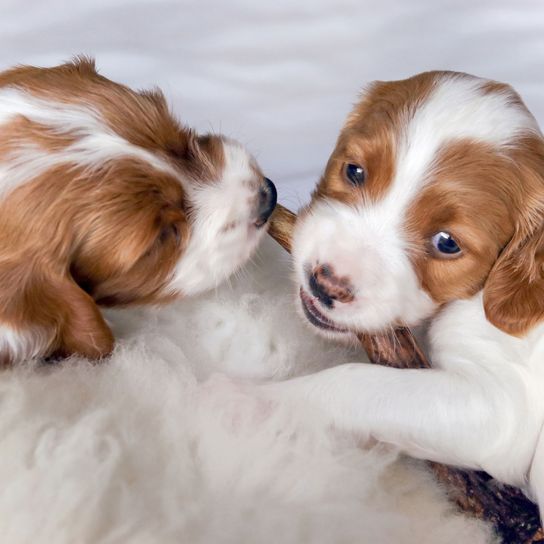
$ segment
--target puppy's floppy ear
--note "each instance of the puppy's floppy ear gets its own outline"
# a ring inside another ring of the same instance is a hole
[[[485,312],[488,320],[501,330],[513,335],[523,335],[535,325],[544,319],[544,199],[537,207],[529,212],[528,225],[520,227],[510,242],[500,255],[485,284],[483,297]]]
[[[37,266],[19,266],[5,264],[0,271],[0,282],[4,287],[0,293],[0,323],[7,325],[12,332],[10,342],[1,343],[0,359],[4,364],[13,363],[25,358],[38,356],[79,354],[92,359],[100,358],[110,353],[113,348],[113,336],[92,298],[79,287],[68,274],[49,272]]]

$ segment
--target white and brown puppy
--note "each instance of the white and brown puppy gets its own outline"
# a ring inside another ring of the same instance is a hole
[[[486,471],[500,480],[522,487],[544,504],[544,439],[541,435],[544,418],[544,139],[532,115],[510,86],[458,73],[431,71],[403,81],[375,83],[368,88],[346,122],[312,200],[297,222],[293,250],[301,297],[298,304],[315,330],[331,338],[351,338],[353,331],[386,331],[398,325],[414,326],[430,319],[429,341],[434,370],[403,370],[360,364],[338,366],[313,375],[285,382],[272,387],[317,404],[336,426],[390,443],[417,457]]]
[[[166,301],[181,295],[192,295],[214,286],[246,261],[257,245],[276,200],[274,185],[263,176],[253,158],[238,143],[217,135],[198,136],[175,120],[160,92],[135,92],[98,75],[92,62],[82,59],[54,68],[19,67],[0,74],[0,365],[42,355],[78,353],[94,359],[109,354],[113,345],[113,337],[96,304],[120,305]]]

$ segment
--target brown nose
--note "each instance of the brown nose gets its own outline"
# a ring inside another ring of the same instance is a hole
[[[321,303],[327,307],[332,308],[335,300],[345,303],[350,302],[354,299],[353,288],[348,278],[336,276],[331,266],[327,264],[323,264],[315,267],[309,279],[309,284],[312,294],[319,299]]]

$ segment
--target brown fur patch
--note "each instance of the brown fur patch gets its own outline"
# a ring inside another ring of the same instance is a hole
[[[337,141],[336,146],[329,160],[324,174],[314,194],[314,198],[332,198],[352,205],[364,200],[377,201],[386,193],[392,182],[395,172],[395,155],[399,139],[406,124],[422,101],[429,95],[440,72],[427,72],[402,81],[388,82],[375,82],[364,94],[363,98],[351,112]],[[359,165],[365,169],[366,177],[362,187],[354,187],[345,178],[344,171],[345,165],[351,163]]]
[[[512,236],[516,215],[512,200],[516,199],[519,206],[523,198],[510,160],[499,155],[493,147],[485,144],[467,141],[448,145],[438,154],[433,170],[428,174],[430,181],[408,210],[405,229],[410,246],[416,248],[412,255],[414,265],[422,285],[437,303],[442,303],[455,299],[471,296],[481,289],[501,250]],[[441,231],[446,231],[454,237],[462,249],[462,254],[457,258],[448,259],[434,256],[430,243],[432,236]],[[511,194],[517,189],[517,195]]]
[[[182,125],[173,117],[162,93],[158,90],[136,92],[128,87],[111,81],[97,73],[93,61],[83,57],[57,67],[49,68],[19,67],[0,74],[0,86],[13,86],[44,100],[75,106],[91,107],[105,124],[126,141],[139,147],[155,153],[165,160],[171,162],[199,181],[215,181],[224,164],[221,138],[213,135],[196,136],[193,131]]]
[[[187,243],[190,233],[190,209],[179,180],[134,157],[119,156],[87,169],[74,164],[61,163],[27,181],[2,197],[0,208],[0,321],[21,334],[39,334],[45,344],[43,353],[79,353],[92,358],[108,355],[113,345],[113,337],[95,304],[112,305],[165,301],[173,297],[164,289]],[[0,86],[12,86],[46,101],[93,109],[111,130],[129,142],[158,156],[189,181],[210,182],[217,180],[224,166],[222,137],[213,135],[197,136],[172,118],[161,92],[137,92],[108,80],[97,73],[91,60],[81,59],[55,68],[19,67],[0,74]],[[58,131],[19,116],[0,127],[0,162],[9,160],[12,153],[27,144],[48,152],[60,152],[77,141],[79,134]],[[1,362],[10,362],[10,354],[0,353]]]
[[[411,207],[407,216],[406,229],[411,246],[418,249],[412,253],[414,265],[423,286],[438,304],[469,297],[484,288],[484,305],[488,319],[499,328],[511,334],[524,334],[544,317],[544,145],[540,137],[530,136],[520,140],[517,146],[506,149],[499,153],[490,146],[473,142],[460,142],[443,149],[432,175],[432,180]],[[456,239],[463,252],[459,258],[447,259],[433,257],[427,241],[439,231],[447,231]]]
[[[38,148],[43,151],[53,152],[57,152],[61,151],[76,141],[77,137],[68,133],[60,133],[48,127],[31,121],[24,117],[20,116],[0,126],[0,137],[1,141],[0,150],[0,160],[5,160],[9,159],[9,155],[17,149],[22,144],[30,144]]]
[[[7,321],[15,330],[35,327],[51,330],[56,339],[50,348],[65,353],[72,352],[76,336],[82,342],[79,354],[90,355],[83,339],[85,333],[95,338],[96,355],[102,352],[97,338],[102,338],[109,348],[107,328],[93,302],[109,305],[148,302],[169,299],[161,292],[182,252],[188,237],[188,223],[183,207],[183,192],[177,180],[156,172],[146,163],[126,159],[114,161],[91,174],[69,165],[59,166],[16,189],[0,204],[0,230],[3,234],[0,256],[0,278],[7,289],[0,291],[1,321]],[[89,324],[82,328],[83,319]]]
[[[540,135],[519,136],[516,144],[499,148],[476,141],[461,141],[449,144],[440,151],[429,174],[429,182],[410,206],[405,223],[405,232],[412,260],[421,283],[435,301],[441,304],[457,299],[470,297],[483,288],[486,315],[493,324],[511,334],[523,334],[544,318],[544,143]],[[377,201],[386,194],[395,174],[395,156],[397,145],[410,118],[430,93],[436,80],[448,72],[428,72],[403,81],[374,83],[355,107],[346,122],[312,200],[328,198],[355,205],[366,200]],[[450,232],[464,251],[458,258],[445,259],[434,256],[430,246],[432,236],[441,231]],[[511,104],[525,108],[521,98],[509,85],[488,81],[481,86],[484,93],[506,95]],[[363,187],[354,187],[345,179],[344,168],[347,163],[354,163],[364,167],[367,174]],[[301,217],[311,211],[311,205],[302,211]]]
[[[512,151],[512,161],[517,165],[518,175],[516,180],[523,192],[521,205],[512,238],[499,257],[487,280],[484,291],[484,306],[487,318],[498,327],[511,334],[522,335],[544,320],[544,142],[541,137],[534,136],[522,139],[518,148]],[[512,206],[516,206],[515,195],[512,199]]]

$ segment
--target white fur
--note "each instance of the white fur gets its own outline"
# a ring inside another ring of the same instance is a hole
[[[242,146],[233,140],[224,139],[224,151],[225,163],[221,178],[214,182],[194,187],[192,198],[198,212],[195,216],[189,244],[176,268],[168,290],[179,291],[187,295],[192,295],[216,286],[240,267],[251,255],[255,249],[265,230],[256,228],[253,224],[256,220],[257,192],[263,180],[257,178],[251,166],[254,160]]]
[[[501,481],[521,487],[542,502],[544,495],[543,439],[541,433],[544,422],[544,325],[537,326],[525,337],[520,339],[502,332],[486,320],[481,292],[470,299],[448,303],[432,320],[429,337],[433,370],[404,370],[358,364],[344,365],[271,387],[277,396],[283,394],[311,402],[335,426],[397,446],[412,456],[486,471]],[[449,141],[470,138],[496,145],[498,152],[525,131],[539,133],[531,114],[508,100],[508,94],[501,93],[484,96],[480,90],[482,80],[449,75],[437,81],[434,90],[401,130],[401,142],[396,159],[396,174],[388,194],[379,203],[367,203],[357,208],[327,201],[316,205],[297,229],[294,250],[299,281],[305,287],[307,282],[305,266],[329,262],[339,276],[348,276],[355,286],[356,300],[345,304],[335,302],[334,309],[323,310],[334,322],[358,329],[387,329],[398,320],[413,325],[432,315],[436,307],[419,283],[409,258],[402,227],[408,205],[426,183],[426,173],[441,146]]]
[[[517,137],[527,133],[540,134],[536,121],[528,111],[511,102],[512,97],[511,92],[498,92],[483,95],[482,87],[487,80],[462,74],[448,74],[436,79],[429,97],[410,115],[406,113],[405,125],[400,128],[395,173],[391,190],[387,194],[381,207],[380,214],[386,213],[388,222],[395,226],[402,222],[406,207],[420,191],[428,180],[426,176],[439,150],[447,143],[462,140],[473,140],[499,146],[508,145]]]
[[[308,290],[307,269],[319,263],[330,263],[339,276],[349,275],[355,287],[356,299],[348,304],[335,303],[334,310],[321,309],[338,324],[361,330],[378,330],[401,317],[409,324],[417,324],[422,316],[429,315],[435,309],[435,305],[429,296],[419,288],[419,282],[405,249],[400,231],[388,222],[389,211],[380,206],[357,209],[331,200],[315,204],[309,215],[296,226],[293,247],[298,281]]]
[[[192,223],[187,251],[183,253],[166,291],[191,295],[216,286],[244,264],[255,249],[265,230],[255,227],[258,191],[263,181],[254,166],[254,160],[240,144],[230,139],[224,139],[225,165],[220,177],[212,183],[203,184],[197,179],[189,179],[160,156],[127,141],[106,124],[100,113],[92,104],[71,104],[37,97],[18,87],[0,88],[0,138],[3,127],[18,116],[22,116],[59,134],[66,134],[77,138],[75,142],[57,152],[47,150],[32,142],[13,138],[10,142],[12,149],[0,159],[0,198],[5,197],[9,192],[58,165],[67,164],[93,169],[99,168],[108,162],[124,156],[144,161],[159,171],[169,173],[183,185],[191,210]],[[21,347],[16,346],[16,337],[0,329],[0,352],[3,346],[20,355],[39,355],[41,351],[29,350],[29,339],[34,335],[30,331],[21,333]],[[48,344],[36,342],[44,349]]]
[[[297,279],[307,290],[307,270],[319,263],[331,264],[339,276],[349,275],[354,285],[356,300],[347,305],[337,303],[334,312],[323,311],[338,324],[362,330],[374,330],[386,327],[397,319],[413,326],[430,315],[436,308],[425,291],[419,287],[419,281],[411,264],[408,245],[403,229],[407,208],[428,181],[428,173],[439,150],[447,143],[464,139],[472,139],[498,146],[505,146],[524,133],[541,133],[531,113],[511,101],[511,93],[505,92],[484,95],[482,88],[486,81],[479,78],[457,74],[447,74],[437,78],[429,97],[413,112],[406,112],[403,126],[398,126],[395,160],[395,174],[389,190],[381,200],[352,206],[326,200],[313,207],[311,213],[299,225],[295,235],[294,254],[297,265]]]
[[[36,123],[52,128],[60,134],[68,134],[79,137],[75,143],[58,152],[46,151],[28,142],[22,142],[13,149],[0,165],[0,196],[42,174],[49,169],[60,164],[73,164],[90,168],[99,167],[109,160],[125,156],[131,157],[147,162],[157,169],[172,175],[182,183],[185,189],[189,189],[189,185],[173,167],[155,154],[128,142],[117,134],[105,123],[100,114],[91,104],[81,105],[68,104],[39,98],[19,88],[6,87],[0,90],[0,135],[2,125],[8,123],[18,116],[23,116]]]
[[[49,345],[51,339],[45,332],[36,327],[31,330],[21,330],[17,331],[7,324],[0,324],[0,353],[4,354],[12,360],[22,360],[36,357],[42,353],[45,348]]]
[[[458,515],[422,466],[396,458],[395,453],[381,447],[363,450],[355,439],[335,435],[313,406],[281,407],[267,418],[257,391],[250,386],[237,388],[219,380],[205,382],[211,372],[224,371],[232,376],[281,377],[318,370],[332,363],[354,359],[357,353],[340,351],[309,333],[294,313],[289,275],[291,266],[282,250],[267,239],[258,266],[250,266],[233,286],[220,288],[216,294],[193,298],[161,310],[137,309],[109,313],[119,344],[110,362],[97,366],[73,359],[60,367],[36,369],[21,367],[0,374],[0,542],[12,544],[125,544],[184,543],[327,544],[341,542],[424,544],[491,544],[491,532],[482,524]]]
[[[517,339],[498,330],[486,320],[480,294],[469,300],[452,303],[433,321],[429,336],[434,370],[400,370],[371,365],[343,365],[318,374],[283,383],[279,386],[280,393],[291,389],[293,394],[317,402],[336,426],[395,445],[412,456],[486,471],[501,481],[534,491],[527,487],[529,471],[544,418],[544,400],[541,393],[544,383],[544,371],[541,364],[544,347],[544,325],[538,328],[526,339]]]

